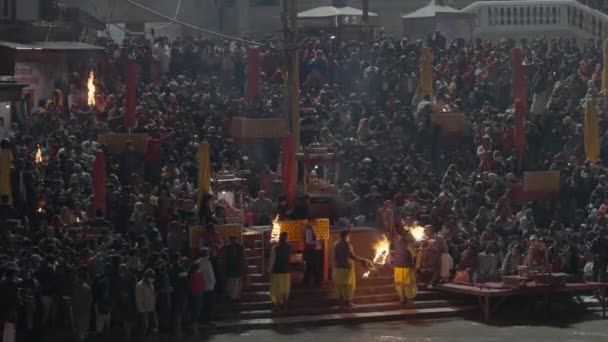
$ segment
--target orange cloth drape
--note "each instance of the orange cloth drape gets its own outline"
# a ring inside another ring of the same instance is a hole
[[[256,48],[249,48],[247,51],[247,79],[246,96],[247,102],[251,103],[260,98],[260,72],[261,60],[259,50]]]
[[[515,147],[519,153],[521,159],[525,153],[526,148],[525,135],[525,108],[522,100],[516,100],[515,104],[514,123],[514,143]]]
[[[294,136],[291,134],[284,138],[282,144],[281,173],[283,190],[290,204],[294,205],[297,197],[297,175],[296,144]]]
[[[527,97],[527,92],[525,79],[523,67],[523,58],[522,51],[518,48],[514,48],[512,51],[512,56],[511,60],[512,64],[512,92],[514,101],[521,100],[524,110],[524,112],[528,110]]]
[[[5,149],[0,149],[0,197],[6,194],[9,198],[9,203],[12,203],[12,198],[11,175],[11,166],[13,161],[13,157],[10,147]]]
[[[211,178],[210,155],[210,147],[208,142],[202,142],[199,146],[197,157],[199,165],[198,174],[198,199],[197,201],[199,209],[202,205],[202,198],[204,193],[210,193],[211,189],[210,186]]]
[[[134,128],[136,121],[136,107],[137,103],[136,94],[136,80],[137,66],[135,60],[129,59],[127,63],[126,72],[126,95],[125,93],[126,101],[126,108],[124,116],[124,126],[127,128]]]

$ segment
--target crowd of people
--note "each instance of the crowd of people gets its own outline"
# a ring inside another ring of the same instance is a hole
[[[224,218],[212,195],[205,195],[200,209],[197,205],[197,149],[201,141],[209,141],[212,171],[248,169],[246,207],[255,224],[269,224],[279,203],[287,205],[276,186],[279,145],[273,141],[239,147],[230,137],[231,118],[242,116],[258,118],[282,115],[282,63],[276,40],[268,39],[260,49],[263,57],[260,79],[260,99],[249,102],[245,100],[247,65],[245,44],[207,39],[159,37],[151,41],[143,38],[126,39],[121,46],[108,39],[98,42],[107,49],[96,70],[97,101],[94,107],[87,106],[86,71],[75,71],[69,78],[69,89],[58,89],[44,99],[27,119],[15,122],[0,152],[0,163],[12,163],[11,174],[0,174],[0,217],[2,228],[0,312],[5,322],[16,322],[19,330],[38,335],[49,330],[71,327],[81,341],[92,330],[102,334],[112,321],[122,322],[126,334],[137,332],[144,335],[161,329],[182,332],[182,319],[196,324],[213,319],[213,303],[237,299],[246,269],[242,246],[236,239],[222,242],[213,226]],[[319,144],[331,148],[341,161],[335,223],[375,224],[388,231],[419,225],[426,226],[426,242],[420,244],[415,268],[431,285],[441,281],[486,281],[517,272],[517,266],[542,254],[552,269],[566,272],[580,279],[607,280],[608,240],[606,234],[608,177],[602,162],[593,165],[585,159],[581,126],[585,99],[597,97],[601,87],[602,42],[567,39],[493,42],[456,40],[449,43],[435,31],[425,42],[381,37],[367,48],[360,42],[340,42],[328,34],[307,38],[301,45],[301,145]],[[118,154],[96,140],[99,133],[126,132],[121,119],[125,112],[125,66],[129,57],[138,60],[137,121],[132,132],[150,135],[145,152],[130,143]],[[527,72],[526,152],[514,151],[510,55],[513,47],[521,47]],[[512,199],[510,186],[520,180],[524,171],[560,170],[560,196],[554,200],[523,202]],[[455,145],[445,143],[429,115],[445,110],[465,113],[464,139]],[[107,210],[93,211],[93,169],[96,151],[105,151]],[[433,52],[434,96],[419,97],[421,50],[427,45]],[[188,226],[198,222],[209,228],[201,241],[203,249],[193,254],[189,247]],[[598,101],[601,139],[601,159],[606,160],[608,149],[604,99]],[[414,267],[410,245],[402,245],[397,268]],[[80,233],[84,226],[101,228],[101,234],[92,239]],[[341,260],[356,258],[344,237]],[[445,270],[444,254],[450,257],[456,270]],[[416,291],[406,288],[403,295],[409,298]],[[345,287],[342,299],[350,300]],[[294,210],[285,210],[287,220]]]

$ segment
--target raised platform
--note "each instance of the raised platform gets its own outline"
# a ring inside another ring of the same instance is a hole
[[[348,309],[338,308],[333,285],[330,281],[319,287],[306,287],[294,280],[287,310],[278,313],[273,310],[269,292],[269,278],[263,267],[268,261],[264,253],[266,245],[264,239],[268,236],[269,228],[263,227],[254,227],[244,230],[243,239],[249,265],[249,282],[244,291],[241,302],[232,304],[224,303],[217,305],[213,331],[217,333],[280,327],[295,327],[316,325],[353,324],[364,322],[460,316],[476,312],[477,306],[466,304],[464,300],[456,296],[438,291],[424,291],[421,286],[415,302],[407,306],[401,304],[395,291],[391,268],[380,269],[367,279],[361,279],[362,270],[358,270],[357,287],[354,299],[355,307]],[[354,229],[351,238],[357,252],[366,257],[372,257],[365,254],[373,253],[372,245],[379,233],[374,229],[360,227]],[[335,241],[341,229],[331,230],[330,241]]]
[[[593,292],[600,303],[602,307],[602,317],[606,318],[606,290],[608,284],[604,283],[573,283],[562,286],[540,285],[535,285],[518,288],[513,288],[507,287],[502,283],[459,284],[448,283],[440,285],[436,288],[441,291],[446,293],[477,297],[479,302],[479,306],[486,322],[491,322],[493,314],[506,298],[516,296],[542,296],[545,305],[545,309],[549,311],[551,304],[551,297],[556,294],[563,293],[575,294],[576,293]],[[491,302],[495,299],[495,303]]]

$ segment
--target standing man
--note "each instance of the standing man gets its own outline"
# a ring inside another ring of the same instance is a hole
[[[215,301],[214,294],[216,287],[216,272],[212,263],[210,260],[210,250],[207,248],[201,248],[200,253],[200,257],[197,262],[199,265],[199,269],[198,271],[202,273],[204,278],[205,288],[203,295],[203,310],[202,315],[204,321],[210,321],[212,317],[213,310],[213,306]]]
[[[313,278],[317,287],[321,284],[322,276],[322,252],[320,248],[320,242],[317,238],[313,228],[313,221],[309,220],[306,225],[304,231],[304,238],[305,244],[303,256],[304,260],[306,263],[306,268],[303,279],[304,285],[308,286],[310,282],[311,278]]]
[[[340,306],[347,307],[352,307],[352,301],[356,288],[356,276],[355,267],[353,261],[361,262],[366,267],[372,269],[373,265],[371,261],[354,254],[353,247],[349,241],[349,230],[345,230],[340,233],[340,240],[334,245],[333,258],[334,262],[333,277],[335,283],[338,303]]]
[[[407,230],[402,235],[398,235],[396,240],[394,243],[394,277],[395,287],[400,299],[401,303],[405,305],[414,300],[417,293],[417,289],[415,271],[415,261],[416,253],[413,246],[414,240],[413,236]]]
[[[229,298],[233,301],[239,301],[240,299],[243,286],[243,280],[247,269],[247,265],[244,247],[240,244],[235,235],[231,235],[229,238],[229,244],[224,248],[225,264],[225,271],[227,279],[226,287]]]
[[[73,328],[77,338],[77,341],[84,341],[87,339],[90,326],[91,312],[93,301],[91,289],[87,282],[89,269],[86,267],[82,267],[75,273],[75,281],[72,294],[72,320]]]
[[[608,250],[608,242],[607,231],[605,228],[600,230],[599,235],[592,241],[591,250],[593,254],[594,258],[593,269],[593,281],[600,282],[607,282]]]
[[[113,298],[115,302],[115,313],[119,321],[121,321],[124,333],[127,338],[131,336],[133,324],[136,320],[136,308],[135,291],[137,284],[137,279],[129,270],[127,264],[120,264],[118,270],[118,276],[113,287]]]
[[[21,297],[20,299],[18,280],[18,269],[15,263],[11,262],[8,266],[3,278],[0,282],[0,314],[3,325],[3,342],[14,342],[16,338],[16,324],[19,308]]]
[[[136,309],[141,322],[140,329],[141,335],[145,335],[149,332],[155,333],[158,332],[158,321],[156,311],[156,294],[154,286],[155,274],[152,269],[147,269],[144,273],[143,279],[137,283],[135,291]]]
[[[287,233],[281,231],[278,244],[272,248],[269,264],[270,282],[270,289],[271,299],[277,311],[285,309],[290,292],[291,284],[291,277],[289,268],[290,264],[291,245],[287,243]]]

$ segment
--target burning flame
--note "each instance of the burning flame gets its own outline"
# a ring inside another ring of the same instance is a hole
[[[37,210],[37,212],[42,213],[43,212],[43,208],[41,207],[40,206]]]
[[[425,239],[426,235],[425,230],[425,228],[421,226],[417,226],[409,228],[409,232],[410,232],[416,241],[420,241]]]
[[[279,237],[281,232],[281,227],[279,221],[279,215],[277,214],[273,220],[272,223],[271,239],[270,240],[271,243],[275,243],[279,241]]]
[[[88,105],[91,106],[95,106],[95,96],[96,88],[94,82],[94,74],[92,70],[89,75],[88,82],[87,81],[88,95]]]
[[[381,239],[374,244],[375,255],[373,259],[374,265],[385,265],[387,261],[390,254],[390,242],[386,235],[383,235]],[[368,270],[363,274],[363,278],[368,278],[372,270]]]
[[[35,155],[35,162],[38,164],[42,164],[43,162],[41,147],[40,145],[37,145]]]

